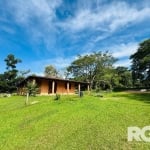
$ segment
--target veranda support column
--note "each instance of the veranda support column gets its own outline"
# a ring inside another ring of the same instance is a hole
[[[89,85],[88,83],[87,87],[87,91],[89,91],[90,90]]]
[[[54,94],[55,85],[55,81],[52,81],[52,94]]]
[[[32,81],[33,86],[34,84],[35,86],[36,81],[34,78]]]
[[[69,93],[69,82],[67,82],[67,93]]]
[[[80,86],[80,82],[78,85],[78,91],[80,94],[81,87]]]

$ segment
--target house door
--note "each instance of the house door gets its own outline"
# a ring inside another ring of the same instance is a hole
[[[49,81],[49,82],[48,94],[51,94],[52,92],[52,81]]]
[[[54,93],[57,93],[57,82],[55,82]]]

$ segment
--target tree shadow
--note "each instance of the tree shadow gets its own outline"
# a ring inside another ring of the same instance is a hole
[[[122,97],[127,97],[128,99],[133,100],[140,101],[145,103],[150,104],[150,93],[146,93],[136,92],[131,92],[133,93],[130,92],[126,93],[125,94],[123,93],[118,95]]]

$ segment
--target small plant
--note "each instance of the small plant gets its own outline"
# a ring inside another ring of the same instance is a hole
[[[25,90],[26,92],[26,96],[25,105],[28,105],[29,103],[29,96],[36,96],[37,92],[38,94],[39,89],[36,83],[31,82],[27,82],[27,84]]]
[[[60,94],[56,94],[54,100],[59,100],[60,98]]]
[[[28,82],[26,86],[26,92],[29,93],[29,96],[36,96],[37,92],[38,94],[39,89],[36,83],[33,84],[32,82]]]

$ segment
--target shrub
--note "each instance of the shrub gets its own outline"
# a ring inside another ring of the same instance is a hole
[[[37,92],[38,94],[39,89],[36,83],[33,84],[32,82],[28,82],[26,88],[26,92],[29,93],[29,96],[36,96]]]
[[[59,100],[60,98],[60,94],[56,94],[54,100]]]

